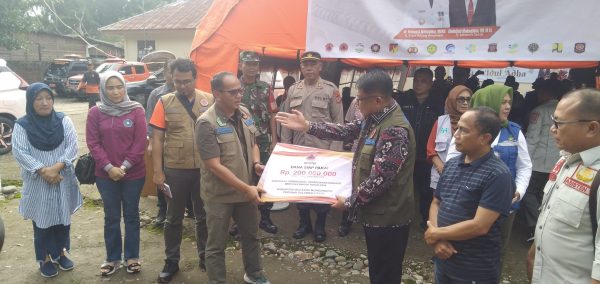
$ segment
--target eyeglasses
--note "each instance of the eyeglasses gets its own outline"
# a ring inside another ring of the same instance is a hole
[[[355,99],[357,100],[357,103],[362,103],[366,101],[367,100],[380,97],[382,96],[368,96],[361,98],[358,97],[358,95]]]
[[[560,125],[567,124],[577,123],[586,122],[593,122],[598,120],[576,120],[564,121],[556,120],[556,118],[552,115],[551,114],[551,119],[555,128],[558,129]]]
[[[469,103],[471,100],[471,98],[469,97],[457,97],[456,101],[460,104]]]
[[[173,81],[175,85],[179,85],[184,86],[182,85],[187,85],[191,84],[194,80],[189,79],[187,80],[175,80]]]
[[[239,89],[225,90],[219,90],[222,92],[228,93],[229,95],[234,96],[239,95],[243,93],[243,89],[241,88],[237,88]]]

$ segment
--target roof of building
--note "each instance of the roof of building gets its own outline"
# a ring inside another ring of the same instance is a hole
[[[105,32],[128,31],[159,30],[168,30],[195,29],[208,10],[214,0],[180,0],[166,5],[120,21],[100,28],[99,30]]]

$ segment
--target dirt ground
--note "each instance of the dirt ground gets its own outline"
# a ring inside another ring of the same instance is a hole
[[[85,206],[74,215],[71,230],[71,256],[76,265],[75,270],[68,272],[60,272],[58,277],[46,280],[41,277],[35,259],[33,248],[33,233],[31,221],[25,220],[18,214],[18,199],[0,201],[0,212],[6,227],[6,236],[4,246],[0,255],[0,283],[103,283],[107,281],[118,283],[154,283],[163,264],[164,254],[164,242],[160,231],[143,228],[141,234],[141,257],[143,261],[142,272],[136,275],[128,275],[123,268],[109,277],[100,277],[99,268],[105,256],[103,236],[103,216],[102,207],[94,200],[100,200],[95,186],[82,186],[82,191],[86,197]],[[361,275],[346,276],[334,275],[325,269],[311,269],[292,259],[266,255],[263,259],[265,271],[272,283],[368,283],[368,277]],[[521,222],[517,219],[506,254],[504,264],[503,283],[526,283],[525,266],[525,257],[528,246],[525,242],[526,237]],[[432,250],[424,244],[422,231],[413,224],[405,259],[405,268],[424,277],[421,282],[406,277],[403,283],[431,283],[431,264]],[[338,237],[336,233],[341,214],[332,211],[327,221],[327,231],[328,239],[324,245],[327,249],[334,249],[350,257],[367,253],[361,227],[354,224],[352,233],[344,238]],[[300,249],[312,246],[319,247],[309,235],[303,242],[294,240],[291,236],[298,224],[297,211],[292,205],[289,209],[272,213],[273,220],[280,228],[278,235],[271,235],[260,231],[263,243],[272,242]],[[182,259],[180,263],[180,272],[171,283],[206,283],[206,274],[198,269],[195,253],[195,242],[189,236],[182,244]],[[85,119],[87,111],[87,103],[58,98],[55,109],[65,112],[74,120],[78,134],[80,154],[87,152],[85,148]],[[227,275],[228,283],[242,283],[243,269],[240,250],[236,248],[233,239],[227,251]],[[20,179],[18,167],[11,154],[0,156],[0,173],[3,179]],[[156,199],[152,197],[143,197],[140,203],[140,210],[143,216],[154,216],[156,212]],[[192,221],[186,219],[186,235],[191,236]]]

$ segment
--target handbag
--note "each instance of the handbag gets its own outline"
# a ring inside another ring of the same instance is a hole
[[[95,172],[95,162],[93,158],[90,153],[86,153],[78,158],[75,168],[75,174],[81,185],[82,184],[94,184],[96,179]]]

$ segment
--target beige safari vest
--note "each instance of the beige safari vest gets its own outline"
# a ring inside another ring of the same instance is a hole
[[[404,225],[408,223],[412,218],[414,210],[413,179],[413,174],[415,158],[415,139],[413,131],[399,106],[375,128],[372,138],[368,133],[361,133],[361,139],[371,138],[376,140],[374,145],[364,145],[354,153],[359,156],[356,162],[356,168],[353,174],[353,188],[356,189],[360,183],[370,175],[372,166],[374,161],[375,150],[381,129],[385,129],[391,127],[402,127],[408,130],[409,144],[408,154],[401,169],[392,182],[389,189],[385,193],[366,205],[357,207],[357,215],[358,221],[368,225],[379,226]]]
[[[160,98],[164,107],[166,126],[163,158],[165,167],[176,169],[195,169],[200,167],[200,158],[196,144],[194,139],[195,135],[195,122],[177,97],[175,93],[169,93]],[[192,112],[198,117],[207,110],[215,102],[212,94],[196,90],[195,99]]]
[[[234,126],[229,122],[227,117],[222,116],[213,104],[197,121],[208,121],[215,130],[216,137],[220,150],[220,163],[227,168],[241,180],[247,184],[252,184],[254,175],[254,160],[252,150],[255,143],[255,135],[257,131],[249,111],[245,108],[240,106],[240,110],[242,118],[241,123],[246,144],[244,149],[239,138]],[[243,193],[224,182],[211,172],[207,170],[203,163],[201,170],[201,197],[205,202],[228,203],[248,202],[249,201]],[[246,151],[248,162],[244,161],[244,156],[243,151]]]

